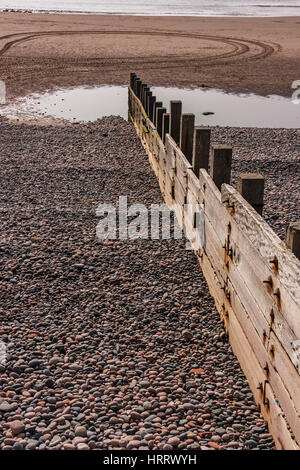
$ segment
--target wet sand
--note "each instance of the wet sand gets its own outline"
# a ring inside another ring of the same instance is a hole
[[[291,83],[299,78],[299,17],[279,18],[214,18],[192,17],[146,17],[83,15],[66,15],[11,13],[0,13],[0,78],[6,82],[9,98],[33,92],[68,86],[105,84],[128,84],[129,71],[135,71],[151,85],[198,86],[204,85],[239,92],[253,92],[265,95],[272,94],[291,96]]]

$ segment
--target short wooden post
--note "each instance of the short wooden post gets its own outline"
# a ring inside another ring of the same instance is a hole
[[[176,143],[178,146],[180,142],[180,128],[181,122],[182,106],[182,102],[180,101],[170,101],[170,134],[173,139]]]
[[[193,156],[193,160],[192,164],[194,172],[198,178],[199,174],[201,168],[204,168],[208,172],[209,164],[210,140],[211,136],[211,129],[207,127],[195,127],[194,132],[194,141]]]
[[[162,134],[163,116],[165,112],[166,114],[166,108],[162,107],[158,108],[157,107],[156,114],[157,114],[156,119],[156,125],[157,131],[161,138],[162,138]]]
[[[135,95],[136,93],[136,82],[138,78],[137,77],[133,77],[133,80],[132,89],[134,93]]]
[[[231,177],[232,149],[231,146],[219,145],[215,145],[211,147],[210,175],[212,178],[219,190],[221,190],[221,184],[225,183],[229,184]]]
[[[156,101],[156,97],[155,96],[151,96],[149,102],[149,118],[153,123],[154,117],[153,113],[154,111],[154,105]]]
[[[135,93],[138,99],[140,99],[141,93],[142,81],[138,78],[136,78],[135,81]]]
[[[262,216],[263,208],[264,186],[264,177],[260,174],[240,174],[238,180],[237,189],[246,201]]]
[[[151,91],[150,90],[150,88],[149,87],[145,87],[144,92],[143,100],[144,106],[145,111],[148,112],[146,111],[147,97],[147,92]]]
[[[166,114],[163,114],[162,132],[162,139],[165,144],[166,133],[167,134],[169,134],[170,130],[170,115],[169,113],[165,113]]]
[[[156,102],[154,103],[153,112],[153,123],[156,128],[157,109],[157,108],[161,108],[163,105],[163,103],[161,102]]]
[[[300,221],[295,223],[290,223],[286,231],[286,244],[289,249],[293,252],[296,257],[300,260]]]
[[[152,92],[150,90],[146,92],[146,112],[149,118],[149,111],[150,97],[152,96]]]
[[[194,125],[195,121],[195,114],[181,114],[181,118],[180,141],[180,147],[183,153],[186,157],[188,161],[192,164],[193,152]]]
[[[130,73],[130,85],[131,89],[133,89],[134,83],[134,79],[136,76],[136,74],[134,73]]]
[[[147,84],[142,84],[141,91],[141,93],[140,100],[143,106],[144,106],[144,97],[145,89],[147,88]]]

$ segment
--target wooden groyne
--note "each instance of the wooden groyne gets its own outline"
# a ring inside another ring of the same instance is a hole
[[[181,101],[171,101],[169,114],[161,101],[157,101],[150,89],[135,74],[131,74],[128,98],[129,115],[146,150],[166,204],[175,210],[178,222],[184,229],[198,259],[209,288],[228,334],[230,343],[247,378],[257,404],[268,425],[278,449],[300,450],[300,260],[300,224],[288,226],[286,242],[281,241],[262,217],[264,178],[260,175],[246,174],[239,176],[238,189],[233,188],[230,183],[232,148],[220,145],[210,146],[210,128],[194,127],[195,119],[193,114],[183,114]],[[204,237],[200,236],[194,220],[199,213],[204,220]],[[187,205],[193,209],[187,211]]]

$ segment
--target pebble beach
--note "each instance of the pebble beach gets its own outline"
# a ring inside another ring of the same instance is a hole
[[[1,268],[0,293],[1,339],[7,346],[7,362],[0,367],[0,446],[2,450],[19,449],[36,450],[143,449],[190,449],[217,450],[274,449],[273,441],[256,405],[244,375],[233,353],[197,261],[192,252],[185,250],[185,240],[127,240],[99,241],[96,236],[97,217],[95,212],[100,202],[117,204],[119,195],[127,195],[129,203],[162,203],[160,191],[146,155],[132,125],[118,117],[108,117],[89,124],[44,125],[0,123],[1,183],[0,187],[1,233]],[[266,178],[264,217],[282,239],[287,223],[299,219],[299,130],[290,130],[214,128],[212,141],[234,145],[233,185],[240,172],[262,172]]]

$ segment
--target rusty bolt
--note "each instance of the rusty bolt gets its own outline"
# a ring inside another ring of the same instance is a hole
[[[269,367],[267,363],[266,363],[265,367],[263,369],[265,372],[267,377],[269,377]]]
[[[265,344],[267,337],[266,331],[264,329],[263,334],[263,343]]]
[[[278,269],[279,265],[278,260],[276,256],[274,256],[274,257],[270,262],[270,264],[274,265],[273,266],[274,272],[277,273],[278,273]]]
[[[269,410],[270,407],[269,400],[267,397],[264,402],[265,407]]]
[[[279,298],[277,299],[280,299],[280,292],[278,288],[275,293],[274,291],[274,294],[273,295]]]
[[[266,284],[270,285],[271,289],[273,286],[273,281],[271,277],[271,276],[267,279],[269,280],[264,280],[263,283]]]
[[[270,319],[271,327],[274,323],[275,319],[275,315],[273,309],[271,309],[270,315]]]

